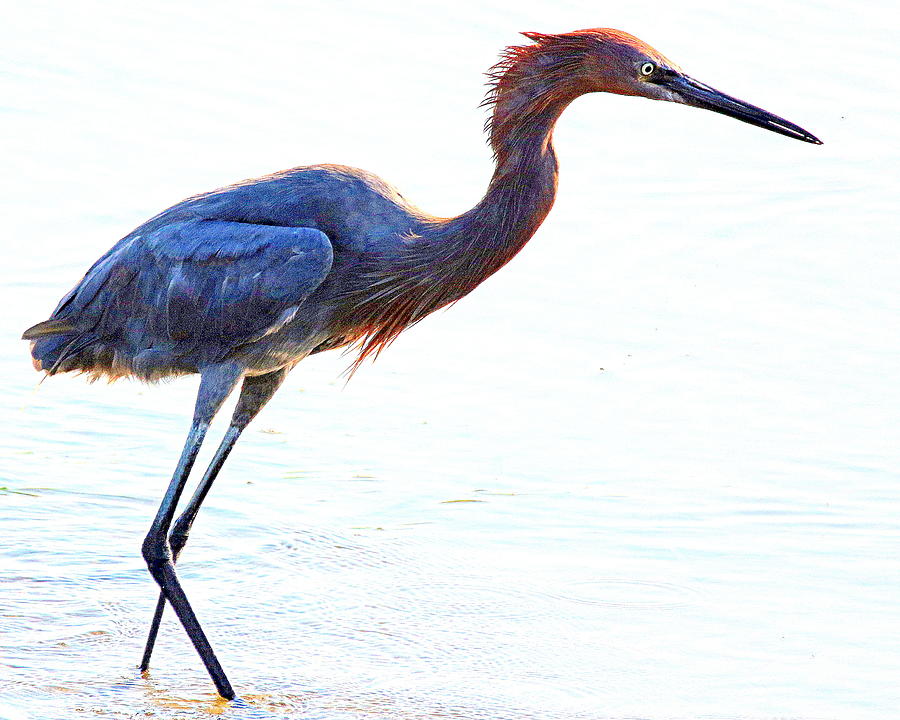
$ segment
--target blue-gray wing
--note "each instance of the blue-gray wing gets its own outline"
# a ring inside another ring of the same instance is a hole
[[[82,282],[63,299],[49,322],[70,338],[68,349],[58,348],[67,356],[82,348],[97,360],[98,353],[119,354],[115,361],[141,375],[157,374],[165,366],[188,369],[219,360],[235,348],[257,340],[287,324],[330,272],[333,258],[332,246],[327,236],[317,229],[194,219],[167,224],[126,238],[89,270]]]
[[[323,281],[332,266],[332,246],[326,235],[316,229],[258,225],[215,220],[178,223],[154,231],[145,241],[146,246],[160,265],[168,267],[164,312],[166,334],[174,340],[191,337],[229,340],[246,343],[276,330],[291,320],[302,304]]]

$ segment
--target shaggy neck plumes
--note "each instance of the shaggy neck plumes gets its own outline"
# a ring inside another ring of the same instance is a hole
[[[585,91],[580,80],[584,40],[574,35],[562,36],[545,35],[537,33],[523,33],[536,44],[528,46],[513,46],[506,49],[500,60],[489,72],[491,87],[482,105],[492,108],[492,113],[485,126],[500,171],[508,156],[524,143],[531,144],[542,142],[549,145],[554,124],[567,105]]]
[[[537,45],[508,48],[500,62],[491,71],[492,84],[484,104],[493,109],[486,127],[497,166],[484,198],[471,210],[452,219],[430,221],[419,237],[413,238],[399,257],[381,258],[378,267],[368,272],[364,298],[354,311],[353,326],[361,347],[354,369],[368,356],[386,347],[402,330],[436,310],[463,297],[509,261],[534,234],[552,207],[557,186],[557,164],[551,141],[553,128],[561,112],[578,94],[573,80],[571,47],[554,47],[547,36],[528,35]]]

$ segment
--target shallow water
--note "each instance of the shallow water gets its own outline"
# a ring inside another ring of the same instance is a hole
[[[876,2],[860,17],[839,3],[652,4],[505,3],[299,5],[294,3],[126,6],[37,2],[16,8],[16,21],[1,29],[0,136],[8,168],[1,193],[5,222],[0,390],[8,400],[0,444],[0,718],[374,718],[886,718],[900,706],[898,461],[900,409],[897,220],[899,151],[890,131],[900,110],[895,84],[897,10]],[[491,171],[480,133],[481,74],[519,29],[562,30],[594,25],[625,27],[655,45],[697,77],[806,126],[827,142],[818,149],[699,111],[609,96],[582,98],[565,113],[555,136],[563,171],[557,205],[538,235],[512,264],[459,304],[412,329],[344,386],[346,359],[333,352],[304,361],[238,445],[204,507],[180,566],[186,587],[241,700],[219,700],[181,629],[167,616],[148,677],[135,670],[157,593],[138,552],[187,432],[195,378],[151,387],[125,382],[110,386],[57,377],[39,385],[17,335],[47,314],[96,256],[143,219],[187,194],[283,167],[319,161],[348,162],[381,173],[422,206],[441,215],[459,212],[476,201]]]

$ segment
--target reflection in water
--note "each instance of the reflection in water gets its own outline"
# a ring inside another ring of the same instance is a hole
[[[298,7],[274,4],[154,5],[153,13],[80,4],[27,3],[3,45],[10,58],[2,109],[6,161],[20,172],[0,195],[9,242],[1,318],[0,387],[8,401],[0,443],[0,719],[22,718],[467,718],[485,720],[710,717],[886,718],[899,707],[897,512],[897,254],[893,228],[897,150],[880,143],[900,100],[859,77],[859,66],[883,67],[898,55],[890,24],[848,15],[840,4],[778,4],[728,5],[628,6],[603,19],[593,3],[547,4]],[[516,262],[458,306],[419,325],[344,388],[339,356],[305,361],[239,444],[201,514],[181,564],[185,585],[242,700],[223,704],[172,615],[164,622],[153,666],[145,678],[136,669],[156,594],[139,549],[181,447],[197,383],[88,385],[73,377],[39,384],[17,339],[114,239],[180,196],[296,163],[345,160],[377,172],[412,192],[418,205],[448,214],[473,204],[488,178],[489,154],[478,142],[479,75],[516,29],[561,29],[613,23],[636,32],[711,82],[811,127],[827,144],[814,149],[697,112],[613,97],[583,98],[568,112],[556,135],[562,170],[558,207]],[[783,73],[787,57],[816,68],[817,83]]]

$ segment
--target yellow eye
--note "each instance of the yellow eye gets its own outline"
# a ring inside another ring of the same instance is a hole
[[[645,76],[649,76],[653,73],[655,69],[655,65],[650,62],[645,62],[640,69],[641,74]]]

